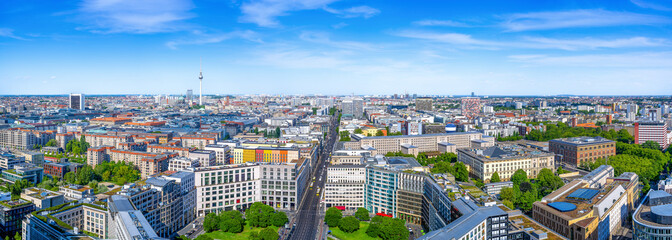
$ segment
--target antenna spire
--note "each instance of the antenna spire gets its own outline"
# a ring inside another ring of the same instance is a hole
[[[202,57],[200,57],[199,70],[199,75],[198,77],[200,82],[199,91],[199,106],[201,106],[203,105],[202,100],[202,82],[203,78],[202,71]]]

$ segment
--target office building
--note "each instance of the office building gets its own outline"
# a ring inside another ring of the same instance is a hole
[[[70,184],[59,187],[59,193],[62,193],[65,197],[66,199],[70,200],[75,201],[94,196],[94,190],[88,186],[84,185],[81,185]]]
[[[451,214],[451,208],[452,202],[446,191],[446,181],[444,180],[437,181],[433,176],[428,176],[424,181],[422,203],[422,220],[421,224],[425,232],[428,232],[438,230],[446,226],[452,221]]]
[[[502,145],[498,146],[483,148],[472,148],[458,149],[458,161],[459,161],[469,166],[470,175],[488,182],[496,171],[502,180],[509,180],[518,169],[524,170],[527,174],[528,178],[535,178],[540,171],[545,168],[555,171],[554,154],[552,153],[525,147],[518,145]]]
[[[431,98],[417,98],[415,99],[416,111],[433,111],[433,99]]]
[[[14,169],[6,170],[2,171],[1,175],[3,180],[7,182],[15,182],[21,180],[26,180],[34,184],[37,184],[41,182],[43,177],[43,169],[30,164],[25,164],[20,165],[14,165]]]
[[[232,163],[231,154],[231,149],[228,145],[222,144],[211,144],[205,146],[204,150],[213,151],[215,152],[216,156],[216,165],[221,165],[228,164]]]
[[[144,185],[128,184],[124,185],[122,189],[117,194],[127,197],[136,208],[142,212],[158,236],[166,238],[172,238],[176,232],[184,226],[183,206],[183,191],[175,180],[171,180],[161,177],[153,177],[144,181]]]
[[[81,203],[71,202],[38,211],[30,214],[22,220],[23,230],[22,239],[49,240],[62,240],[81,239],[85,240],[90,239],[105,239],[109,238],[108,212],[106,208],[100,205],[85,203]]]
[[[16,233],[21,231],[21,221],[24,217],[24,216],[29,214],[35,210],[35,205],[29,201],[22,199],[16,200],[10,200],[0,201],[0,238],[4,239],[7,237],[13,238]]]
[[[451,210],[457,218],[449,224],[444,227],[434,231],[429,232],[418,239],[422,240],[456,239],[463,240],[473,239],[496,240],[504,240],[508,239],[508,214],[497,206],[479,207],[471,201],[463,198],[458,198],[452,205]]]
[[[199,159],[183,157],[176,157],[168,160],[168,171],[178,171],[183,170],[189,168],[195,168],[200,166],[200,161]]]
[[[461,99],[461,109],[462,115],[467,117],[468,118],[473,118],[477,116],[480,112],[480,98],[476,97],[466,97]]]
[[[344,164],[342,165],[332,165],[328,166],[326,180],[324,187],[324,200],[326,208],[333,207],[341,207],[345,208],[345,211],[352,212],[356,211],[359,208],[363,208],[365,203],[366,165],[356,164]]]
[[[398,152],[402,150],[402,144],[408,144],[417,147],[419,152],[439,151],[439,145],[443,142],[454,144],[456,149],[471,147],[471,140],[478,139],[485,140],[494,145],[494,138],[484,138],[482,134],[477,132],[453,132],[455,133],[431,134],[408,136],[384,136],[356,138],[358,141],[361,148],[365,149],[370,147],[375,149],[375,154],[386,154],[390,152]]]
[[[85,98],[84,94],[72,94],[72,92],[69,96],[69,107],[70,109],[74,109],[82,111],[85,110]]]
[[[363,115],[363,99],[361,98],[346,98],[342,100],[341,105],[342,115],[347,116],[351,116],[355,118],[361,119],[364,118]]]
[[[186,225],[193,221],[196,217],[196,195],[195,180],[195,176],[194,172],[184,171],[180,171],[162,176],[164,178],[168,180],[172,180],[179,185],[181,192],[180,194],[182,199],[183,211],[183,221],[181,225]]]
[[[30,187],[23,190],[21,194],[21,198],[28,201],[32,202],[35,206],[36,210],[47,208],[60,205],[66,202],[63,194],[40,188]]]
[[[591,163],[598,159],[605,159],[616,154],[615,142],[601,137],[575,137],[571,138],[555,139],[549,141],[548,147],[551,152],[555,153],[557,158],[559,158],[560,162],[576,166],[580,166],[586,163]]]
[[[639,122],[635,123],[635,132],[634,136],[636,144],[642,144],[648,141],[653,141],[659,144],[662,149],[667,149],[670,145],[670,135],[668,132],[668,126],[666,121],[656,122]]]
[[[650,190],[632,216],[633,228],[633,240],[639,240],[664,239],[668,239],[672,237],[672,194],[659,190]]]
[[[110,227],[111,235],[121,240],[162,240],[165,238],[160,238],[154,230],[149,222],[140,210],[135,209],[129,198],[121,195],[112,195],[108,204],[109,207],[110,219],[112,226]]]
[[[16,154],[17,155],[24,158],[26,163],[32,164],[36,166],[43,166],[44,162],[44,154],[39,152],[29,151],[25,150],[27,151],[17,151]],[[0,159],[2,158],[0,155]],[[2,161],[1,159],[0,162]]]
[[[502,181],[504,182],[486,183],[484,186],[484,192],[490,195],[498,195],[501,191],[501,189],[506,187],[511,188],[513,188],[513,182],[509,181]]]
[[[397,201],[396,214],[397,218],[403,219],[407,223],[418,225],[420,225],[422,220],[422,213],[423,191],[425,176],[424,174],[408,172],[399,172],[398,179],[398,188],[396,194]]]
[[[249,162],[262,162],[279,163],[290,162],[299,160],[301,154],[299,148],[275,147],[237,147],[233,149],[233,163],[237,164]]]
[[[205,150],[197,150],[189,152],[189,158],[198,159],[200,167],[204,167],[215,166],[216,164],[216,155],[215,151]]]
[[[640,186],[638,176],[633,173],[624,173],[617,178],[607,177],[606,182],[601,188],[598,183],[604,174],[599,174],[574,180],[546,196],[533,204],[533,216],[535,220],[565,237],[572,239],[610,239],[611,234],[631,212],[632,207],[639,201]],[[609,169],[600,169],[599,173]]]
[[[13,169],[17,165],[21,165],[25,163],[25,158],[23,157],[17,156],[9,152],[0,152],[0,170],[8,170]]]

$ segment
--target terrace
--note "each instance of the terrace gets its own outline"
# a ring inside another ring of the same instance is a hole
[[[7,207],[11,209],[12,208],[20,207],[22,206],[31,204],[31,202],[24,199],[19,199],[15,200],[12,200],[0,201],[0,205]]]
[[[30,188],[24,189],[24,194],[33,198],[42,200],[61,195],[51,191],[39,188],[32,187]]]
[[[561,236],[556,233],[533,220],[523,215],[514,216],[509,218],[510,226],[514,228],[521,229],[526,232],[530,233],[534,231],[541,231],[547,234],[547,240],[566,240],[567,238]]]

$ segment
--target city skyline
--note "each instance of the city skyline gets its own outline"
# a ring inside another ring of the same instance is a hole
[[[672,50],[670,42],[672,4],[647,0],[545,3],[483,1],[478,3],[448,2],[429,2],[414,4],[405,2],[367,1],[305,0],[291,2],[270,0],[217,2],[176,0],[160,1],[83,0],[64,3],[40,2],[1,2],[0,47],[4,57],[0,59],[0,95],[85,93],[89,95],[108,94],[179,94],[198,87],[199,57],[203,56],[204,95],[277,94],[291,95],[298,94],[361,95],[406,93],[422,95],[466,95],[474,90],[479,95],[668,95],[672,87],[668,84],[672,71]]]

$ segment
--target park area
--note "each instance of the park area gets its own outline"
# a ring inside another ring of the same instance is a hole
[[[339,229],[338,227],[330,228],[331,232],[331,235],[341,240],[376,240],[380,238],[374,238],[367,235],[366,232],[369,226],[369,222],[365,222],[363,221],[361,222],[360,223],[360,227],[358,230],[351,233],[347,233]]]
[[[204,234],[213,239],[230,240],[249,240],[250,238],[250,234],[253,232],[259,232],[265,228],[256,227],[252,227],[248,225],[250,224],[245,224],[243,231],[239,233],[224,232],[220,230]],[[278,227],[274,226],[270,226],[266,228],[269,228],[277,232],[278,231]]]

